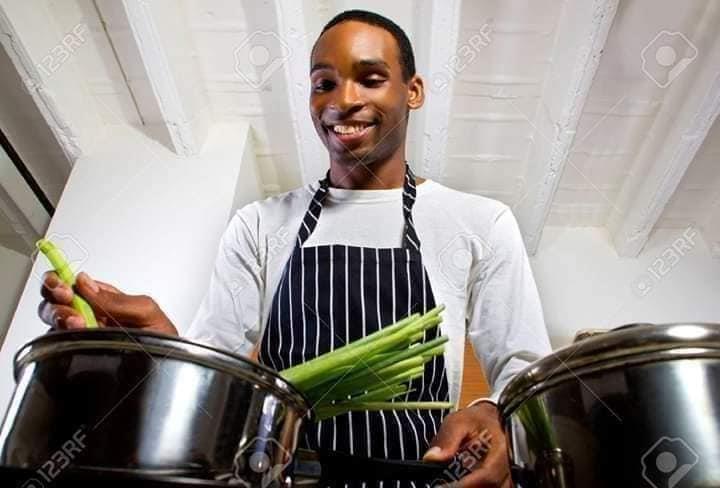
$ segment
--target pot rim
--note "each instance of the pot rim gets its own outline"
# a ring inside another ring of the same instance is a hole
[[[502,391],[497,404],[503,418],[507,418],[526,400],[545,391],[562,382],[573,379],[577,380],[586,375],[641,363],[700,358],[720,358],[720,324],[697,322],[661,324],[641,323],[624,325],[610,331],[589,337],[562,348],[532,363],[513,378]]]
[[[144,352],[155,358],[184,360],[220,371],[245,380],[250,380],[263,387],[269,389],[284,401],[288,401],[298,410],[306,413],[311,411],[311,405],[303,393],[273,369],[231,352],[191,341],[185,338],[152,332],[108,327],[95,329],[51,331],[30,341],[19,349],[14,358],[14,375],[16,383],[26,365],[40,361],[58,354],[87,351],[131,351]]]

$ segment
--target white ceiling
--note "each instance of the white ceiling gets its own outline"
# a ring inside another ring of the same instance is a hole
[[[416,49],[419,72],[427,78],[429,91],[425,112],[412,114],[409,157],[420,171],[455,188],[496,198],[515,208],[532,252],[543,226],[606,226],[621,255],[637,255],[652,229],[698,227],[720,249],[720,123],[713,124],[720,106],[720,3],[716,0],[415,0],[382,1],[138,0],[35,0],[41,7],[28,14],[13,0],[0,0],[4,13],[21,38],[29,39],[23,29],[44,26],[48,43],[86,24],[88,36],[59,75],[45,81],[54,86],[62,81],[82,87],[82,98],[98,112],[101,125],[151,123],[151,86],[157,71],[132,59],[145,59],[154,41],[163,53],[186,115],[202,114],[210,123],[240,119],[250,121],[254,129],[260,176],[267,195],[291,189],[317,176],[326,164],[320,143],[314,138],[307,111],[307,53],[323,24],[345,8],[363,8],[387,15],[404,27]],[[246,47],[258,32],[275,37],[291,51],[267,79],[248,66]],[[668,72],[683,58],[689,62],[666,87]],[[460,69],[448,69],[452,54],[465,61]],[[29,57],[43,50],[26,40]],[[152,43],[137,37],[142,33],[158,34]],[[202,134],[203,128],[191,127],[193,135]],[[448,86],[437,86],[438,79],[450,82]],[[66,172],[55,177],[60,184]]]

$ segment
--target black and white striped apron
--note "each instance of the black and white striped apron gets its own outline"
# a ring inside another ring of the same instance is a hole
[[[412,219],[412,210],[416,197],[415,179],[408,166],[402,195],[405,226],[402,248],[378,248],[356,247],[337,244],[308,247],[302,247],[317,225],[329,187],[328,177],[322,180],[301,223],[294,250],[287,263],[275,294],[259,352],[260,362],[279,370],[299,364],[372,333],[412,313],[429,311],[436,305],[430,283],[421,259],[420,244]],[[420,459],[438,430],[446,412],[438,410],[408,410],[410,411],[354,412],[306,426],[303,446],[312,449],[331,449],[361,456],[413,460]],[[449,391],[443,356],[439,356],[425,365],[424,376],[413,381],[404,401],[448,401]],[[432,339],[440,333],[439,329],[426,332],[426,340]]]

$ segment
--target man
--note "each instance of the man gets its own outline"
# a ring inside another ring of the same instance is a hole
[[[414,312],[423,312],[442,302],[447,307],[441,332],[450,338],[445,356],[426,364],[424,376],[414,381],[408,401],[457,401],[462,375],[464,339],[468,334],[493,386],[493,395],[447,416],[444,411],[354,412],[313,425],[303,441],[311,448],[332,448],[366,456],[447,461],[486,428],[492,439],[488,457],[460,481],[460,486],[511,486],[506,443],[495,403],[502,387],[531,360],[550,352],[538,295],[517,225],[508,207],[496,201],[451,190],[433,181],[416,178],[405,161],[408,114],[424,105],[424,82],[416,73],[412,48],[404,32],[394,22],[373,13],[353,10],[342,13],[327,24],[312,50],[310,110],[316,130],[330,156],[329,175],[318,183],[244,207],[232,219],[222,239],[210,285],[187,338],[248,355],[256,353],[259,361],[277,369],[286,368],[363,336]],[[177,334],[176,328],[150,297],[127,295],[82,273],[75,288],[94,308],[102,324]],[[81,328],[84,322],[69,306],[73,293],[50,272],[45,279],[40,316],[56,328]]]

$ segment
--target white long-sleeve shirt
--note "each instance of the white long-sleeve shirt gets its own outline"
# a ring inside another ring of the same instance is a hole
[[[551,352],[537,290],[516,220],[507,206],[494,200],[453,190],[430,179],[417,186],[417,199],[413,209],[413,216],[421,247],[422,256],[437,303],[444,305],[442,332],[450,338],[445,353],[451,401],[458,402],[462,378],[464,343],[467,334],[488,378],[494,401],[512,377],[531,362]],[[242,354],[250,354],[261,338],[276,287],[295,244],[298,226],[318,186],[317,182],[287,193],[249,204],[236,212],[222,238],[208,291],[186,336],[195,341]],[[349,190],[330,188],[317,228],[304,246],[335,244],[371,247],[401,247],[404,225],[401,188],[386,190]]]

